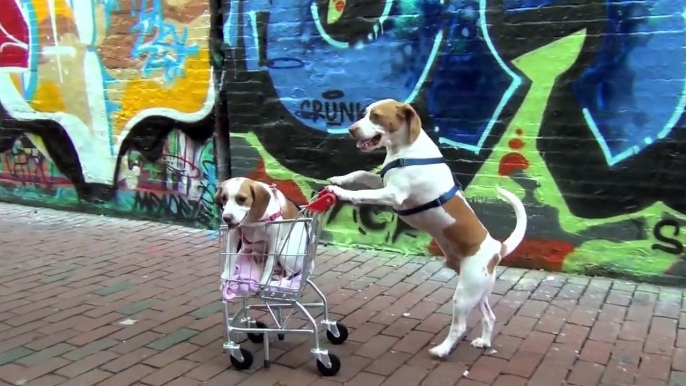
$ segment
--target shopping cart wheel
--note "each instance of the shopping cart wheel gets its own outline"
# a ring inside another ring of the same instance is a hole
[[[250,351],[242,348],[241,347],[240,351],[243,357],[243,361],[242,362],[230,354],[230,362],[236,369],[240,370],[244,370],[248,369],[252,366],[253,362],[253,357]]]
[[[327,330],[326,333],[327,338],[331,343],[335,345],[339,345],[343,343],[347,340],[349,333],[347,327],[337,322],[336,321],[336,326],[338,330],[339,334],[339,336],[338,337],[334,335],[331,331]]]
[[[339,372],[341,365],[340,361],[338,357],[332,354],[328,354],[331,363],[331,367],[327,368],[318,358],[317,361],[317,367],[320,373],[324,376],[335,376]]]
[[[263,342],[265,334],[259,333],[248,333],[247,335],[249,340],[254,343],[258,344]],[[267,326],[264,322],[258,321],[255,322],[255,327],[258,328],[267,328]]]
[[[277,334],[278,341],[279,340],[281,341],[285,340],[285,335],[283,334]]]

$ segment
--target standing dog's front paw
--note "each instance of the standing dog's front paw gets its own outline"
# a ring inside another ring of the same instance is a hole
[[[331,185],[324,188],[328,191],[332,193],[338,197],[336,198],[338,198],[345,201],[352,201],[352,198],[351,191],[342,188],[338,186],[335,186]]]
[[[333,177],[329,178],[329,182],[334,185],[340,186],[346,184],[347,182],[345,177],[343,176],[335,176],[337,177]]]

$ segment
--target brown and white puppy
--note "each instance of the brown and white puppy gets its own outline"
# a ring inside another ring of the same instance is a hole
[[[233,253],[228,256],[233,257],[238,248],[238,241],[262,246],[261,250],[266,257],[266,261],[260,284],[265,285],[270,281],[277,253],[279,262],[284,271],[283,277],[289,277],[294,274],[302,271],[307,243],[307,229],[302,222],[295,222],[292,232],[288,233],[291,223],[267,225],[271,222],[298,218],[298,208],[277,189],[264,183],[241,177],[236,177],[224,181],[220,184],[215,194],[215,202],[222,210],[221,218],[230,230],[228,250]],[[233,277],[233,268],[236,264],[232,261],[227,261],[224,280]]]
[[[488,301],[495,279],[495,269],[503,257],[512,252],[523,239],[527,224],[526,214],[523,204],[515,195],[497,186],[498,195],[513,206],[516,217],[516,226],[510,237],[502,243],[491,236],[473,211],[460,190],[443,205],[421,212],[400,217],[408,224],[431,235],[441,249],[446,259],[446,264],[458,273],[459,279],[453,298],[453,317],[449,334],[443,342],[430,350],[431,355],[443,358],[449,354],[465,331],[468,313],[478,305],[482,314],[482,335],[470,343],[476,347],[490,347],[495,318]],[[451,169],[444,163],[398,167],[388,170],[383,179],[378,175],[364,171],[356,171],[344,176],[330,178],[331,184],[343,185],[355,182],[367,185],[370,189],[366,190],[350,191],[337,186],[327,188],[342,199],[358,204],[372,204],[392,206],[395,210],[404,210],[417,207],[434,200],[452,189],[455,185]],[[349,128],[351,136],[358,140],[358,148],[366,152],[382,147],[386,148],[387,154],[384,165],[399,159],[421,159],[442,157],[440,150],[422,129],[420,117],[410,105],[392,100],[383,100],[374,103],[367,108],[365,116]]]

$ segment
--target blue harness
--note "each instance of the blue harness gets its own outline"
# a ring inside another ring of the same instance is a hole
[[[407,216],[419,213],[433,208],[440,207],[451,199],[461,188],[461,184],[456,181],[454,186],[449,190],[434,200],[419,206],[413,208],[400,210],[394,210],[399,216]],[[416,159],[405,158],[397,159],[385,165],[379,173],[383,181],[383,179],[386,173],[392,169],[410,166],[414,166],[438,164],[442,164],[446,162],[441,156],[436,158]]]

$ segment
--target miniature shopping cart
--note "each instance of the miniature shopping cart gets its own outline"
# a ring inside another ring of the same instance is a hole
[[[323,376],[332,376],[337,374],[341,366],[339,358],[321,347],[319,332],[325,328],[328,340],[335,345],[342,344],[348,337],[348,329],[343,325],[330,319],[328,304],[324,294],[310,279],[312,269],[322,225],[320,221],[321,215],[335,203],[336,199],[333,194],[323,191],[311,202],[300,211],[296,219],[282,220],[267,219],[261,226],[287,236],[288,246],[284,243],[275,254],[274,261],[278,261],[278,257],[288,253],[286,260],[292,262],[297,261],[302,270],[285,278],[284,268],[274,264],[271,274],[271,281],[264,285],[260,279],[263,272],[257,275],[241,272],[240,279],[226,279],[221,286],[223,295],[225,286],[241,287],[245,291],[235,297],[239,299],[238,304],[232,304],[241,308],[231,316],[231,304],[225,295],[224,300],[227,340],[223,347],[229,353],[231,362],[235,368],[242,370],[250,368],[253,362],[252,353],[239,345],[238,334],[245,333],[251,342],[264,344],[264,367],[268,368],[270,364],[269,353],[269,334],[276,334],[279,340],[284,340],[284,334],[304,334],[310,336],[313,346],[311,351],[317,362],[317,368]],[[226,269],[227,264],[237,264],[237,260],[247,258],[243,248],[246,244],[252,244],[238,231],[231,232],[225,225],[220,228],[222,244],[221,255],[222,269]],[[247,315],[250,309],[267,311],[274,323],[272,327]],[[305,303],[300,301],[303,292],[309,285],[321,302]],[[298,318],[293,318],[298,312],[308,323],[302,328],[289,328],[289,323]],[[323,308],[323,318],[319,326],[315,317]],[[248,266],[264,265],[264,262],[244,265],[241,270]],[[239,243],[231,242],[232,237],[241,239]],[[241,244],[237,250],[232,250],[237,244]],[[298,244],[294,248],[293,243],[302,243],[302,248]],[[320,311],[312,315],[311,310]],[[279,267],[282,272],[279,280]],[[268,254],[264,254],[265,261]]]

